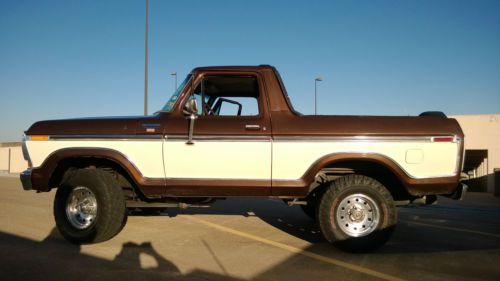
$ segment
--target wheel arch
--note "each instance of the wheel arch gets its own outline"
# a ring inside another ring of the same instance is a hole
[[[57,187],[61,182],[67,172],[73,169],[84,168],[97,168],[110,169],[123,177],[127,181],[129,185],[135,189],[142,183],[138,180],[143,178],[139,171],[127,158],[127,157],[118,151],[110,149],[94,148],[65,148],[52,152],[46,159],[40,167],[34,169],[33,172],[34,187],[35,186],[42,191],[48,191],[52,188]]]
[[[401,167],[390,158],[380,154],[368,153],[356,153],[340,154],[337,153],[324,156],[315,162],[308,170],[304,177],[309,179],[307,183],[311,184],[311,192],[317,188],[321,188],[322,185],[315,185],[312,183],[323,180],[320,178],[325,176],[334,178],[350,174],[358,174],[370,177],[382,183],[388,189],[395,200],[400,199],[406,199],[411,196],[411,191],[408,187],[407,182],[411,179]]]

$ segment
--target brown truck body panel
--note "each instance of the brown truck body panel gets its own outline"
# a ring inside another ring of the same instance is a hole
[[[166,136],[187,139],[189,122],[182,110],[194,85],[205,75],[228,73],[236,75],[255,75],[259,82],[259,90],[263,98],[259,100],[260,115],[233,119],[227,118],[221,123],[213,122],[217,117],[205,116],[196,120],[195,137],[214,136],[242,136],[273,139],[298,137],[303,138],[336,137],[408,137],[431,136],[454,136],[463,140],[464,135],[457,121],[453,119],[432,116],[418,117],[358,116],[323,116],[301,115],[295,113],[287,100],[285,90],[280,81],[274,68],[269,66],[247,67],[213,67],[197,68],[193,70],[193,77],[185,88],[174,108],[169,113],[163,112],[153,116],[139,117],[75,119],[36,122],[26,131],[26,135],[48,135],[52,137],[111,138],[162,138]],[[123,155],[113,150],[99,149],[65,149],[54,153],[39,167],[32,170],[32,180],[34,188],[41,191],[50,191],[50,179],[58,164],[62,159],[85,157],[105,158],[117,163],[128,173],[138,188],[148,197],[169,196],[262,196],[303,197],[307,195],[317,173],[324,167],[340,161],[365,161],[380,164],[393,172],[411,195],[439,194],[450,194],[457,187],[459,175],[448,177],[425,179],[416,179],[409,176],[392,160],[379,155],[367,153],[354,153],[334,154],[323,157],[311,166],[299,180],[244,180],[148,179]],[[269,130],[247,131],[244,125],[253,122]],[[154,133],[147,130],[149,125],[155,125]]]

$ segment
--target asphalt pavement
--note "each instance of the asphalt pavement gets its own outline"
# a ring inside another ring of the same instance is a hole
[[[52,211],[54,192],[38,193],[23,190],[17,177],[2,175],[0,181],[0,280],[7,280],[253,280],[494,280],[500,280],[500,199],[486,193],[468,193],[462,202],[439,197],[438,204],[430,206],[398,208],[398,225],[391,240],[378,251],[366,254],[346,253],[336,249],[325,241],[314,222],[305,215],[298,206],[289,207],[279,200],[250,198],[219,201],[212,208],[178,210],[173,209],[154,215],[130,215],[123,231],[110,241],[93,245],[75,246],[65,241],[55,227]]]

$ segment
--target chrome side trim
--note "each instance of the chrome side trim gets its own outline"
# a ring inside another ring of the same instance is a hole
[[[232,141],[237,140],[272,140],[276,142],[327,142],[336,141],[369,142],[375,141],[378,142],[432,142],[432,139],[437,136],[408,137],[395,137],[373,136],[285,136],[263,136],[229,135],[213,135],[201,136],[194,136],[194,140],[208,141],[221,140],[228,140]],[[168,135],[164,138],[171,140],[187,140],[187,135]],[[455,137],[454,142],[459,139]]]
[[[365,136],[360,135],[356,136],[274,136],[273,139],[274,141],[285,142],[297,142],[320,141],[343,141],[366,142],[370,142],[374,141],[381,142],[432,142],[432,139],[438,136]],[[454,137],[454,143],[458,139],[454,136],[447,136],[450,137]]]
[[[49,136],[49,140],[75,141],[73,140],[79,141],[83,140],[90,141],[94,140],[97,141],[110,140],[112,141],[121,140],[125,141],[130,140],[136,141],[145,140],[156,140],[154,139],[161,140],[163,135],[159,134],[153,134],[149,135],[145,134],[143,135],[53,135]]]
[[[271,140],[279,142],[297,142],[320,141],[343,141],[368,142],[372,141],[383,142],[432,142],[433,137],[444,137],[442,136],[275,136],[265,135],[261,136],[255,135],[209,135],[199,136],[194,135],[194,140]],[[144,134],[142,135],[53,135],[49,136],[49,140],[79,140],[83,139],[88,140],[101,140],[105,139],[120,140],[141,140],[160,139],[165,138],[171,140],[187,140],[188,136],[183,134],[181,135],[168,135],[164,136],[160,134]],[[459,143],[463,140],[455,136],[448,136],[450,137],[454,137],[454,143]]]
[[[272,140],[271,136],[243,136],[239,135],[235,136],[200,136],[195,135],[194,137],[193,135],[193,141],[219,141],[223,142],[246,141],[256,141],[260,142],[264,141],[269,142]],[[168,141],[184,141],[188,140],[188,136],[186,135],[166,135],[165,138]]]
[[[269,181],[271,184],[271,179],[269,178],[259,178],[255,179],[255,178],[250,179],[248,178],[184,178],[168,177],[167,176],[166,181],[172,180],[183,181],[181,180],[190,181],[222,181],[220,182],[228,181],[226,182],[242,180],[243,181],[256,181],[254,182]]]

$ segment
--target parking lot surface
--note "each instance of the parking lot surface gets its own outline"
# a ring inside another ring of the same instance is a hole
[[[464,201],[454,201],[440,197],[438,204],[430,206],[398,208],[399,221],[394,235],[386,245],[376,252],[365,254],[352,254],[339,251],[325,241],[314,222],[302,213],[298,206],[289,207],[279,200],[263,199],[230,199],[218,202],[211,208],[179,210],[173,209],[152,216],[130,215],[123,231],[110,241],[93,245],[75,246],[65,241],[55,228],[52,212],[52,205],[55,192],[37,194],[32,191],[23,191],[17,176],[0,176],[0,270],[1,280],[295,280],[500,280],[500,199],[485,193],[468,193]]]

